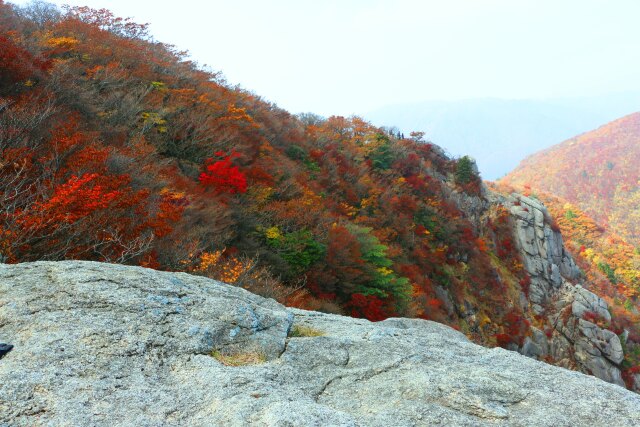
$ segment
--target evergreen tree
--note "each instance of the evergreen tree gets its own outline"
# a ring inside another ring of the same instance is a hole
[[[464,156],[458,160],[456,167],[455,176],[456,183],[461,184],[466,184],[476,177],[474,175],[473,160],[468,156]]]

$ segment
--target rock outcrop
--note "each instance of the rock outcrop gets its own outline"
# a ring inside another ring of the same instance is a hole
[[[565,250],[561,234],[552,228],[552,221],[548,212],[542,203],[536,200],[514,193],[506,203],[515,219],[516,224],[515,233],[521,252],[525,268],[531,277],[531,283],[529,291],[529,299],[536,314],[544,313],[544,306],[548,304],[551,295],[568,281],[575,281],[580,278],[580,272],[569,253]]]
[[[37,263],[0,266],[0,340],[15,346],[0,362],[0,425],[23,426],[53,425],[94,426],[248,425],[267,426],[419,426],[423,425],[640,426],[640,395],[590,376],[545,364],[509,351],[479,347],[449,327],[423,320],[391,319],[378,323],[332,315],[289,309],[243,290],[200,277],[131,267],[84,262]],[[576,326],[565,325],[568,335],[582,331],[606,357],[617,358],[617,347],[579,321]],[[573,304],[579,312],[584,301],[580,290]]]
[[[552,329],[544,333],[534,328],[533,338],[527,338],[520,351],[529,356],[549,361],[560,366],[579,370],[620,386],[624,386],[619,366],[624,357],[622,346],[619,337],[605,326],[611,319],[607,303],[602,299],[580,285],[581,273],[564,247],[561,234],[552,227],[552,221],[544,205],[536,200],[514,193],[505,201],[516,221],[515,233],[525,267],[531,276],[529,299],[533,313],[546,317]]]

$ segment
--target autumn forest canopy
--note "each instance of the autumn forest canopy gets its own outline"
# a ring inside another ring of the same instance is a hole
[[[466,158],[451,161],[432,145],[423,143],[419,132],[407,140],[372,126],[357,117],[324,119],[311,114],[295,117],[248,92],[228,86],[219,75],[203,71],[170,46],[151,40],[146,27],[117,17],[107,11],[84,8],[15,9],[5,3],[2,10],[2,128],[2,186],[3,220],[1,253],[6,262],[77,258],[136,264],[163,269],[199,272],[230,282],[241,281],[278,290],[314,305],[377,319],[399,314],[444,317],[432,285],[451,286],[454,281],[464,281],[452,271],[461,258],[484,264],[487,249],[456,207],[443,196],[452,190],[477,193],[480,185]],[[456,174],[453,189],[438,177]]]

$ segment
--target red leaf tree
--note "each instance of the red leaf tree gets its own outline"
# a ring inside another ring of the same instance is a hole
[[[218,159],[212,158],[207,159],[205,168],[205,172],[201,173],[198,180],[204,185],[213,187],[217,193],[227,193],[232,194],[241,193],[245,193],[247,189],[247,180],[245,174],[240,171],[239,167],[232,164],[233,158],[238,157],[238,153],[232,152],[229,156],[222,152],[216,152],[215,155]]]

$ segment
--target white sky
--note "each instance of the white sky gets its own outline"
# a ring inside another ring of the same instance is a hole
[[[541,98],[594,95],[640,89],[640,56],[637,51],[640,40],[640,0],[229,0],[223,1],[69,0],[53,2],[109,8],[118,15],[134,17],[138,22],[149,22],[155,38],[190,51],[194,60],[223,72],[230,83],[238,84],[293,112],[311,111],[322,115],[364,113],[384,105],[433,99],[457,99],[483,97],[514,98]],[[28,1],[12,0],[19,5]]]

